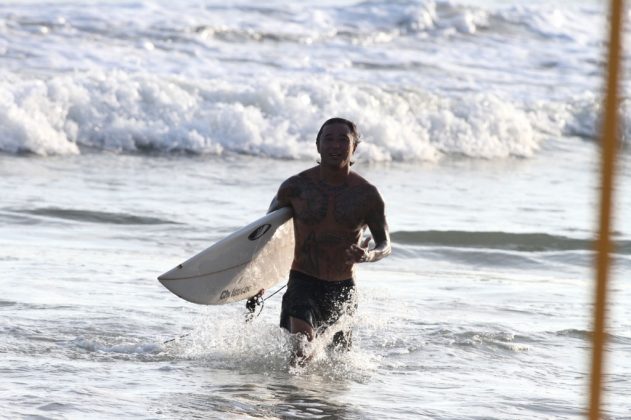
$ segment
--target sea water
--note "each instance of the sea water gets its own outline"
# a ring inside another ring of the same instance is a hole
[[[542,419],[583,417],[587,408],[594,283],[592,244],[597,232],[599,170],[598,137],[601,110],[607,11],[602,1],[559,2],[440,1],[236,2],[135,0],[86,3],[77,1],[5,1],[0,7],[0,414],[1,418],[454,418]],[[289,368],[289,336],[277,326],[282,292],[268,299],[259,317],[246,324],[243,303],[207,307],[186,303],[163,288],[155,277],[239,227],[264,214],[281,181],[316,164],[315,135],[324,119],[340,115],[356,121],[363,136],[353,168],[376,185],[384,197],[394,253],[382,262],[358,266],[359,309],[356,317],[343,321],[354,329],[353,350],[340,354],[318,343],[315,360],[304,369]],[[631,225],[630,128],[623,126],[617,179],[604,403],[607,419],[631,418]],[[631,118],[624,84],[622,121]]]

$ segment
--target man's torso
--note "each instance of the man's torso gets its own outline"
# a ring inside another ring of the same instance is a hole
[[[371,211],[376,189],[361,177],[351,172],[343,184],[337,185],[330,185],[319,179],[316,167],[288,179],[283,185],[281,191],[294,210],[295,251],[292,269],[299,271],[324,280],[336,281],[353,278],[353,264],[347,264],[346,251],[352,244],[357,244]]]

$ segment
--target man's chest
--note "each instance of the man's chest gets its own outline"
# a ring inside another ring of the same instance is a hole
[[[343,188],[306,188],[292,200],[292,205],[294,209],[294,217],[308,225],[316,225],[323,224],[332,225],[336,224],[346,228],[355,229],[364,225],[369,206],[365,191],[357,187],[345,187]]]

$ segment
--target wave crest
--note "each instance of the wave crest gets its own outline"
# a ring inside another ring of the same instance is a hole
[[[175,222],[163,219],[153,217],[132,215],[132,214],[72,209],[51,207],[47,208],[41,208],[28,210],[14,211],[18,214],[26,214],[74,221],[107,224],[134,225],[174,224]]]
[[[523,233],[456,231],[431,231],[398,231],[391,234],[392,241],[407,245],[428,245],[461,248],[474,248],[497,249],[524,252],[569,251],[593,251],[595,246],[595,239],[580,239],[544,233]],[[617,240],[614,251],[621,254],[631,254],[631,241],[623,240]]]
[[[434,161],[447,154],[489,159],[532,156],[538,149],[543,136],[535,130],[527,112],[515,105],[489,94],[472,94],[456,99],[420,91],[392,90],[388,88],[335,81],[327,77],[302,77],[297,80],[258,80],[241,82],[213,80],[192,81],[144,74],[94,71],[77,75],[56,76],[44,81],[11,77],[0,82],[3,100],[0,104],[0,151],[11,153],[33,153],[38,155],[77,154],[84,148],[120,152],[158,151],[164,153],[183,151],[199,154],[219,154],[230,152],[286,159],[316,159],[314,138],[322,121],[335,115],[347,117],[357,122],[365,141],[358,150],[358,159],[366,161]]]

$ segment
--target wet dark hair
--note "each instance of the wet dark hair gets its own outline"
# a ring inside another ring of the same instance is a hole
[[[325,127],[329,125],[338,124],[342,124],[346,125],[349,129],[354,141],[356,147],[360,142],[360,135],[355,124],[351,121],[343,118],[337,117],[333,117],[335,118],[331,118],[324,122],[319,131],[316,138],[316,144],[319,145],[320,137]]]

